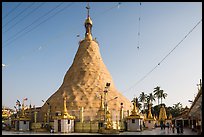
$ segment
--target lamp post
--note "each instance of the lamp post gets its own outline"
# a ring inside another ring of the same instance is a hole
[[[109,86],[110,88],[110,83],[106,83],[106,86],[104,92],[104,126],[106,130],[107,126],[107,112],[108,102],[109,102],[118,98],[117,96],[112,99],[111,99],[107,101],[107,95]]]

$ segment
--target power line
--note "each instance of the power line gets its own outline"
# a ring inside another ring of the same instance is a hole
[[[13,25],[11,27],[4,31],[4,33],[8,32],[8,31],[20,22],[22,22],[22,20],[24,20],[27,16],[28,18],[28,15],[32,14],[32,13],[42,6],[44,3],[43,1],[40,5],[37,5],[39,6],[35,8],[29,12],[27,12],[29,13],[20,20]]]
[[[100,15],[102,15],[107,12],[110,11],[115,8],[119,8],[122,3],[120,2],[117,3],[117,4],[111,7],[104,11],[105,12],[100,13]]]
[[[138,26],[138,44],[137,48],[139,49],[140,47],[140,27],[141,13],[141,2],[138,4],[140,4],[139,11]]]
[[[12,41],[9,43],[11,43],[20,37],[25,35],[26,34],[30,32],[41,25],[42,24],[49,20],[49,19],[53,17],[59,13],[73,4],[72,2],[71,4],[70,4],[66,6],[62,9],[57,12],[53,15],[49,17],[40,23],[38,24],[34,27],[22,34],[16,38]]]
[[[16,16],[10,20],[5,24],[2,26],[5,27],[7,25],[19,16],[25,11],[29,8],[35,3],[33,1],[28,7],[23,10],[18,14],[16,15],[18,16]]]
[[[22,3],[21,1],[15,8],[3,17],[4,19],[10,14],[18,8]]]
[[[16,33],[14,33],[16,34],[12,36],[15,37],[25,30],[39,20],[43,17],[50,13],[63,4],[63,2],[62,2],[50,10],[42,16],[41,16],[34,21],[29,25],[25,27],[25,28],[21,30]],[[9,40],[13,38],[11,37],[5,41],[5,43],[9,41]],[[14,38],[13,42],[15,40]],[[6,47],[5,45],[4,47]],[[11,43],[11,42],[10,41],[10,43]],[[7,45],[8,45],[8,44],[7,43]]]
[[[47,44],[52,41],[53,42],[57,40],[58,38],[62,38],[62,36],[66,34],[63,33],[62,35],[58,35],[53,38],[52,38],[47,42],[44,43],[46,44],[43,44],[40,46],[36,48],[29,51],[29,53],[28,51],[26,55],[32,55],[31,54],[31,52],[35,52],[44,48],[49,45]],[[19,61],[19,60],[24,58],[26,56],[24,55],[25,56],[21,56],[17,58],[16,59],[13,64]],[[6,66],[11,66],[11,64],[10,64]],[[114,6],[115,8],[117,7],[115,6]],[[120,5],[119,3],[118,5]]]
[[[202,19],[190,30],[178,44],[164,57],[156,66],[152,69],[144,76],[132,86],[129,88],[123,91],[125,92],[122,93],[125,93],[130,90],[130,89],[134,87],[138,84],[150,74],[165,60],[179,45],[183,42],[194,29],[202,22]]]

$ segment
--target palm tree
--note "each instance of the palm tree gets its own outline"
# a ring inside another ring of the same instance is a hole
[[[159,86],[158,86],[153,89],[156,89],[152,92],[154,92],[154,96],[157,97],[158,101],[158,106],[159,104],[159,100],[161,97],[161,92],[164,90],[161,90]]]
[[[142,106],[142,104],[140,103],[138,103],[138,109],[141,110]]]
[[[153,94],[151,92],[147,97],[147,102],[148,104],[152,104],[153,101],[155,101],[155,98]]]
[[[160,94],[161,102],[162,105],[162,99],[164,98],[165,99],[166,98],[168,94],[166,92],[165,94],[163,90],[161,90]]]
[[[143,113],[145,110],[145,103],[147,95],[143,92],[142,92],[139,97],[139,101],[143,103]]]
[[[172,108],[172,112],[171,112],[173,117],[175,117],[179,115],[182,111],[182,104],[179,102],[175,104],[173,104]]]

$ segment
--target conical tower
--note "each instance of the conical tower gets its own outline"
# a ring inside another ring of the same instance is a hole
[[[167,117],[165,108],[162,104],[162,108],[161,106],[159,116],[159,121],[164,121],[168,118]]]
[[[65,92],[67,96],[67,100],[66,105],[68,110],[71,115],[78,117],[80,107],[84,107],[84,120],[92,118],[90,119],[94,120],[96,114],[100,108],[101,101],[100,96],[104,94],[106,83],[110,83],[108,90],[107,97],[108,107],[111,113],[114,111],[118,111],[119,114],[120,106],[122,102],[125,110],[130,110],[131,106],[131,102],[125,97],[115,88],[114,83],[110,74],[104,63],[100,54],[98,42],[92,38],[92,27],[93,23],[89,14],[89,6],[87,6],[88,12],[87,17],[84,24],[86,29],[85,38],[79,42],[79,46],[73,62],[69,69],[66,73],[62,84],[58,90],[52,95],[49,98],[46,102],[42,107],[39,116],[39,120],[42,120],[45,113],[50,109],[50,115],[55,115],[57,111],[63,112],[63,105],[60,100],[63,100],[63,93]],[[118,99],[111,100],[116,97]]]
[[[148,115],[148,119],[153,119],[153,117],[151,111],[151,105],[149,106]]]

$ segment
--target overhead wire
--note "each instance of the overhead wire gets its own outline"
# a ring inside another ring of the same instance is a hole
[[[138,25],[138,38],[137,49],[141,48],[140,47],[140,27],[141,13],[141,2],[138,4],[140,5],[139,8],[139,12]]]
[[[61,34],[60,34],[56,36],[53,37],[55,38],[51,38],[48,42],[43,42],[45,43],[36,48],[31,50],[28,52],[27,53],[27,54],[22,56],[22,54],[20,57],[14,58],[17,60],[13,61],[15,62],[11,64],[7,64],[7,66],[11,66],[11,65],[16,63],[22,59],[27,55],[31,55],[32,52],[35,52],[45,48],[47,45],[48,47],[48,43],[53,42],[60,38],[62,38],[62,35],[65,35],[65,33],[67,33],[66,31],[64,34],[64,31],[61,36]],[[98,16],[95,17],[97,17],[103,13],[99,14]],[[114,6],[115,8],[118,6]],[[118,4],[119,5],[122,3]]]
[[[24,9],[18,14],[14,17],[12,19],[11,17],[11,21],[10,19],[5,25],[4,23],[3,28],[8,25],[8,24],[14,20],[28,9],[31,7],[32,7],[32,5],[36,2],[32,2],[31,4]]]
[[[122,3],[120,2],[117,3],[117,4],[107,9],[103,12],[98,15],[97,17],[99,17],[100,14],[100,16],[104,14],[105,14],[105,13],[110,11],[116,8],[119,8]]]
[[[7,16],[8,18],[8,15],[15,11],[22,3],[23,2],[19,2],[17,6],[15,7],[14,8],[14,9],[4,16],[3,18],[4,20]]]
[[[12,42],[16,40],[18,38],[25,35],[26,34],[30,32],[38,27],[42,24],[44,23],[59,13],[73,4],[74,3],[72,3],[68,5],[63,8],[57,12],[55,13],[51,16],[46,19],[35,26],[29,30],[24,33],[20,35],[15,39],[12,41]]]
[[[3,31],[3,33],[9,32],[8,31],[19,23],[23,21],[25,19],[27,18],[25,17],[27,17],[37,10],[38,9],[43,6],[44,2],[42,2],[42,3],[32,10],[26,14],[26,16],[25,16],[17,22],[7,29],[8,30]]]
[[[127,89],[125,91],[124,89],[123,95],[125,92],[126,94],[128,90],[129,91],[143,80],[155,70],[168,56],[182,43],[190,34],[202,21],[202,19],[188,32],[176,46],[163,58],[162,59],[158,64],[154,67],[145,75],[133,85]]]
[[[12,39],[14,37],[18,36],[18,35],[29,27],[31,26],[43,17],[49,14],[63,4],[63,2],[62,2],[47,12],[43,15],[38,18],[29,25],[24,28],[16,33],[11,37],[5,41],[5,43]],[[5,47],[9,44],[5,44],[7,45],[3,47]],[[16,39],[15,38],[15,40],[16,40]],[[13,41],[14,41],[14,40],[13,39]],[[4,43],[4,42],[3,41],[3,43]],[[11,42],[10,41],[10,43],[11,43]]]

